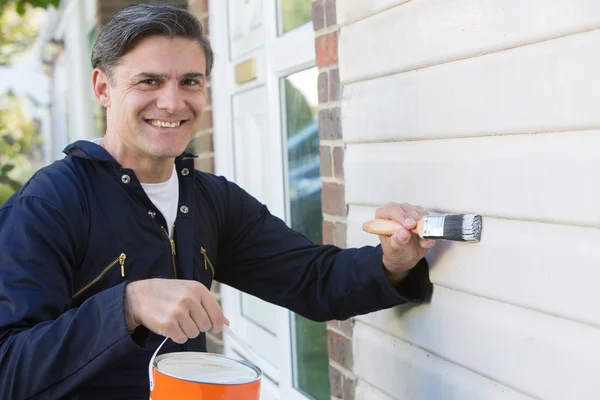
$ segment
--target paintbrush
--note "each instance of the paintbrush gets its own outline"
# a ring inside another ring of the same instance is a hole
[[[410,231],[425,239],[440,240],[475,242],[479,242],[481,238],[482,224],[482,218],[480,215],[468,214],[448,214],[444,215],[428,215],[422,218],[417,223],[417,227]],[[390,236],[394,234],[398,229],[403,228],[401,224],[395,221],[386,219],[376,219],[367,221],[363,225],[363,230],[373,234]]]

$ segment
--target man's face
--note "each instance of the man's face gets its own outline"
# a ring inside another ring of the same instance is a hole
[[[172,39],[161,36],[152,36],[142,40],[130,51],[123,56],[120,63],[113,68],[111,81],[104,88],[106,96],[99,95],[100,103],[107,108],[107,135],[112,135],[120,142],[119,147],[131,156],[159,159],[176,157],[183,152],[199,128],[200,118],[206,101],[205,88],[206,58],[201,44],[191,39],[177,37]],[[103,73],[97,72],[94,79],[97,94],[103,92],[98,83],[103,79]]]

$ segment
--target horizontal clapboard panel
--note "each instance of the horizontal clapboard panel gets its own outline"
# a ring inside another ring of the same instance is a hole
[[[436,356],[391,335],[385,333],[365,324],[358,322],[353,333],[353,342],[355,365],[355,373],[370,384],[362,387],[359,382],[357,392],[365,391],[364,400],[413,400],[417,399],[430,400],[438,399],[449,400],[524,400],[532,398]],[[373,389],[369,386],[379,388],[383,393]]]
[[[379,141],[491,135],[511,133],[530,133],[600,128],[600,114],[597,109],[600,99],[600,52],[592,50],[600,47],[600,31],[593,31],[507,51],[357,83],[344,86],[342,117],[344,139],[349,142]]]
[[[600,27],[600,2],[593,0],[501,0],[415,0],[342,28],[339,45],[340,57],[340,73],[343,81],[351,81],[398,72],[494,52],[505,49],[580,32]],[[372,15],[391,3],[401,3],[397,1],[374,2],[357,0],[338,2],[342,17],[356,20]]]
[[[396,6],[407,2],[411,0],[372,0],[368,1],[362,0],[346,0],[337,2],[337,18],[338,24],[343,25],[372,15],[389,9]]]
[[[600,187],[596,183],[600,181],[600,131],[579,132],[532,135],[516,135],[445,140],[362,144],[347,145],[345,156],[346,199],[349,204],[378,205],[393,201],[419,204],[429,209],[439,209],[451,212],[469,212],[505,218],[547,221],[600,227]]]
[[[358,317],[359,320],[419,347],[448,361],[530,396],[547,400],[562,400],[567,399],[590,400],[600,398],[600,381],[597,376],[600,369],[600,330],[589,326],[557,318],[523,308],[509,305],[441,287],[435,286],[431,303],[418,306],[406,305]],[[356,343],[355,352],[362,343]]]
[[[600,327],[600,313],[597,308],[600,303],[600,291],[596,289],[600,280],[600,253],[597,249],[600,238],[600,229],[506,220],[491,218],[484,218],[482,242],[478,243],[462,243],[438,241],[427,257],[430,263],[430,277],[435,284],[530,309]],[[348,247],[379,244],[378,237],[364,232],[361,228],[363,222],[374,217],[376,209],[371,207],[350,206],[348,221]]]

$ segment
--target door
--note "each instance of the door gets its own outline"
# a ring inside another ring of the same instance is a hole
[[[231,179],[269,207],[270,211],[317,242],[321,242],[321,183],[319,169],[317,78],[311,0],[215,0],[210,2],[211,38],[216,55],[211,91],[213,98],[215,161],[216,173]],[[311,323],[286,310],[222,285],[221,298],[225,314],[230,319],[232,328],[258,355],[257,359],[228,338],[224,338],[225,353],[255,361],[264,371],[262,399],[329,399],[328,362],[325,324]]]

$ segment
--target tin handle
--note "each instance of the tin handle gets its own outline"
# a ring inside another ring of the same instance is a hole
[[[154,360],[158,352],[168,339],[168,337],[163,340],[163,341],[158,347],[154,353],[150,360],[148,369],[149,375],[150,388],[150,392],[152,392],[154,387],[153,374],[153,366]]]
[[[229,326],[225,325],[223,327],[223,332],[227,334],[244,350],[247,354],[250,359],[250,361],[259,366],[259,357],[255,351],[250,348],[250,347],[233,332]]]

